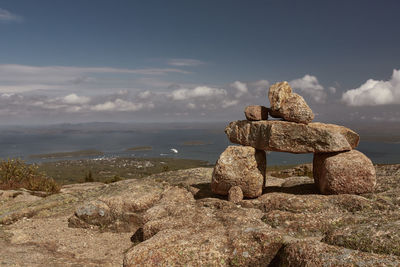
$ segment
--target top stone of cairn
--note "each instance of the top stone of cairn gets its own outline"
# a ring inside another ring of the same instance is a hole
[[[273,84],[269,89],[268,97],[270,102],[271,113],[275,117],[282,118],[287,121],[306,124],[310,123],[314,119],[314,115],[311,109],[307,104],[303,97],[293,92],[288,82],[284,81]]]

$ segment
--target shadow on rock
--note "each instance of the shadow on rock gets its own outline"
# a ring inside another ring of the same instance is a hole
[[[301,185],[297,185],[289,187],[283,187],[273,186],[267,187],[263,190],[263,194],[272,193],[284,193],[298,195],[318,194],[320,193],[315,185],[316,184],[299,184]]]
[[[201,184],[197,184],[191,185],[192,189],[193,190],[191,190],[196,200],[200,199],[209,198],[216,198],[224,200],[227,200],[227,196],[218,195],[212,192],[210,183],[199,183]]]

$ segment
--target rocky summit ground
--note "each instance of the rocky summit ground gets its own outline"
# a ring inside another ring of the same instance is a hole
[[[162,173],[139,179],[131,179],[109,184],[97,183],[65,185],[60,193],[48,196],[42,193],[23,190],[0,191],[0,266],[234,266],[400,266],[400,165],[377,166],[377,187],[375,193],[360,195],[319,195],[311,178],[304,176],[295,176],[299,169],[283,171],[281,178],[267,177],[266,188],[260,198],[246,199],[236,204],[229,202],[227,198],[214,195],[210,190],[212,168],[199,168]]]

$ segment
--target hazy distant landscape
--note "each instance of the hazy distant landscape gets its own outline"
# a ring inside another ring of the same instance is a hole
[[[210,123],[109,123],[94,122],[92,123],[68,124],[61,124],[41,126],[15,126],[1,127],[0,140],[0,157],[4,159],[9,158],[22,158],[28,162],[37,163],[64,160],[90,159],[125,158],[165,158],[198,160],[214,164],[219,155],[230,143],[223,131],[228,122]],[[359,149],[366,154],[376,163],[400,163],[400,125],[396,123],[381,123],[376,122],[368,124],[343,124],[359,133],[361,139]],[[311,162],[313,154],[294,154],[273,152],[268,155],[268,165],[284,165]],[[171,149],[176,149],[178,153],[171,151]]]

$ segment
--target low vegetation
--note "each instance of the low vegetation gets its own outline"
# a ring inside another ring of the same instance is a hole
[[[69,184],[87,182],[98,182],[109,183],[125,179],[142,178],[154,174],[170,171],[200,167],[209,167],[208,162],[197,160],[170,158],[102,158],[100,159],[68,160],[52,162],[45,162],[38,165],[40,171],[44,172],[51,177],[58,183],[62,185]]]
[[[36,165],[28,165],[23,161],[19,159],[10,159],[6,160],[0,160],[0,189],[4,190],[25,188],[26,189],[34,191],[42,191],[54,193],[58,192],[60,190],[60,186],[51,178],[47,177],[47,175],[42,172],[39,172]]]
[[[111,183],[126,179],[145,177],[154,174],[182,169],[186,169],[200,167],[213,167],[204,161],[183,159],[167,158],[105,158],[94,160],[68,160],[52,162],[47,162],[36,165],[28,164],[19,159],[0,160],[0,189],[5,190],[23,188],[34,191],[42,191],[54,193],[60,191],[60,185],[87,182],[96,182]],[[295,173],[286,173],[285,169],[296,166],[271,166],[267,168],[267,172],[273,176],[283,178],[295,175],[312,177],[312,170],[305,168],[295,168]],[[54,153],[59,155],[64,153]]]

